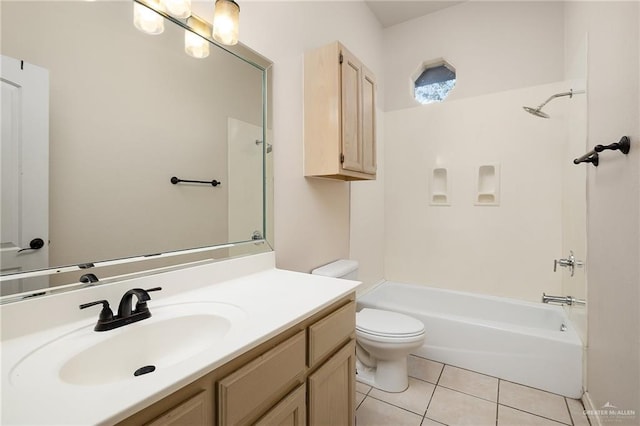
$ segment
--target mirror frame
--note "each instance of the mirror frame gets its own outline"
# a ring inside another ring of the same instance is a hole
[[[202,37],[212,44],[257,68],[262,72],[262,100],[263,142],[262,147],[263,217],[263,235],[260,239],[184,249],[149,255],[140,255],[73,265],[54,267],[0,276],[0,285],[4,282],[41,276],[92,270],[97,268],[136,264],[135,271],[119,275],[107,276],[96,283],[86,283],[78,282],[8,295],[0,297],[0,304],[20,301],[31,298],[60,293],[97,285],[102,285],[120,281],[218,261],[265,252],[273,251],[273,178],[269,179],[267,169],[273,170],[273,160],[271,155],[267,155],[267,146],[273,145],[268,130],[272,128],[271,121],[272,66],[273,62],[240,42],[232,46],[223,45],[213,39],[210,24],[195,14],[185,19],[178,19],[161,10],[156,9],[153,2],[145,0],[133,0],[132,3],[139,3],[153,10],[167,20]],[[233,249],[233,255],[194,261],[186,257],[200,253],[213,252],[224,249]],[[173,258],[169,266],[154,267],[155,260]]]

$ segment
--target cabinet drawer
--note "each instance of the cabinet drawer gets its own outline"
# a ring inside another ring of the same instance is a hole
[[[233,373],[219,381],[218,385],[219,405],[219,424],[224,425],[230,425],[245,424],[254,420],[282,397],[297,382],[302,382],[305,370],[305,330],[295,335]]]
[[[311,368],[319,361],[350,339],[355,332],[355,302],[351,302],[324,318],[315,323],[309,327],[309,343],[308,364]]]
[[[274,407],[255,424],[255,426],[302,426],[306,425],[306,385],[304,384],[293,391]]]

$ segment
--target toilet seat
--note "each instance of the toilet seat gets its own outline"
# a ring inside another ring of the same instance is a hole
[[[356,333],[367,336],[373,339],[378,338],[385,340],[394,338],[400,340],[409,339],[413,337],[420,337],[424,335],[424,325],[421,321],[406,315],[395,312],[387,311],[376,309],[365,308],[356,314]]]

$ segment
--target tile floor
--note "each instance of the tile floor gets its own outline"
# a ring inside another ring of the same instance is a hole
[[[385,425],[399,426],[403,425],[424,426],[444,425],[497,426],[531,426],[562,425],[589,426],[589,421],[583,413],[584,409],[580,401],[502,380],[492,377],[414,356],[410,356],[408,366],[410,376],[408,389],[401,393],[387,393],[360,383],[356,385],[356,426]]]

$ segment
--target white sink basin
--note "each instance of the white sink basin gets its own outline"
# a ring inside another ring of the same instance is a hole
[[[200,302],[150,307],[153,317],[112,330],[101,332],[93,331],[93,324],[79,329],[53,340],[30,353],[14,366],[10,375],[11,384],[29,386],[47,379],[56,380],[75,385],[94,386],[129,380],[139,380],[148,374],[159,374],[163,371],[196,356],[220,343],[236,323],[246,316],[240,308],[228,304]]]

